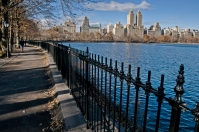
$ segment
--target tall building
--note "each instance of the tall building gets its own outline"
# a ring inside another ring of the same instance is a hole
[[[132,10],[131,10],[127,16],[127,25],[131,25],[134,26],[134,14]]]
[[[89,23],[89,19],[86,17],[85,17],[80,28],[80,32],[84,32],[89,33],[94,32],[92,33],[97,32],[102,33],[101,24],[97,24],[91,25]]]
[[[76,24],[73,22],[69,20],[68,21],[64,23],[64,25],[55,26],[58,28],[58,32],[61,33],[75,33],[76,31]]]
[[[169,36],[178,37],[180,34],[180,28],[177,26],[176,26],[172,28],[167,27],[169,28],[164,28],[163,33],[165,34],[163,35]]]
[[[119,22],[113,26],[112,24],[108,25],[107,28],[107,32],[108,32],[112,31],[114,36],[125,36],[127,35],[135,37],[133,36],[135,35],[140,38],[143,38],[144,30],[142,23],[142,14],[139,9],[136,15],[136,25],[134,22],[134,14],[133,10],[130,10],[128,15],[127,16],[127,25],[124,25],[124,26]]]
[[[84,32],[89,33],[89,19],[86,17],[84,17],[84,19],[82,23],[82,26],[80,28],[80,32]]]
[[[155,37],[163,35],[162,34],[161,28],[158,22],[155,23],[155,24],[150,27],[147,31],[147,35],[151,37],[155,36],[153,37]]]
[[[193,36],[197,38],[199,38],[199,31],[197,30],[193,30]]]
[[[178,32],[180,32],[180,28],[177,26],[176,26],[171,29]]]
[[[140,10],[139,9],[136,15],[136,24],[134,21],[134,14],[133,10],[130,10],[128,15],[127,16],[127,25],[124,25],[124,26],[119,22],[114,25],[110,24],[107,26],[107,33],[110,32],[112,32],[114,36],[119,36],[117,37],[128,35],[133,37],[136,36],[139,38],[143,38],[144,32],[144,28],[142,24],[142,14]],[[103,32],[101,28],[101,26],[97,27],[92,27],[94,26],[89,25],[89,21],[87,17],[85,17],[80,28],[80,32],[88,32],[86,33],[93,32],[98,32],[102,33]]]
[[[139,9],[136,15],[136,24],[134,24],[134,14],[132,10],[131,10],[127,16],[127,25],[125,27],[124,32],[125,30],[124,34],[127,35],[132,36],[136,35],[140,38],[143,38],[144,30],[144,28],[142,24],[142,14]]]
[[[113,32],[113,30],[114,26],[110,23],[107,27],[107,33],[112,32]]]
[[[113,32],[114,35],[119,37],[124,35],[124,29],[123,25],[119,22],[118,23],[114,25]]]
[[[142,15],[139,9],[136,16],[136,23],[137,27],[141,27],[142,25]]]
[[[192,33],[190,29],[186,29],[184,32],[184,37],[191,37],[192,35]]]

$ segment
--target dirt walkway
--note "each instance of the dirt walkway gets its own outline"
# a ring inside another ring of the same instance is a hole
[[[26,46],[24,52],[25,53],[21,53],[9,62],[0,68],[0,132],[41,132],[45,128],[49,127],[50,125],[51,116],[47,110],[48,100],[49,102],[50,98],[46,96],[45,91],[52,87],[48,77],[47,72],[44,53],[38,49],[30,46]],[[19,53],[15,53],[16,56]]]

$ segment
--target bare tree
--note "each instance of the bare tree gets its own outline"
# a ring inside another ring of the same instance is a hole
[[[131,43],[133,39],[131,35],[127,35],[125,38],[125,40],[127,43]]]
[[[80,15],[82,15],[82,13],[88,11],[92,11],[92,9],[88,8],[88,4],[91,3],[95,3],[100,1],[98,0],[60,0],[61,8],[63,12],[64,16],[68,18],[69,17],[73,19],[73,20],[77,20],[74,18],[76,18]],[[77,14],[78,12],[76,11],[79,11],[79,14]]]
[[[108,32],[106,35],[106,40],[109,41],[113,41],[114,40],[113,37],[113,33],[112,32]]]
[[[10,35],[10,39],[12,38],[11,37],[15,36],[17,45],[19,42],[19,38],[23,36],[31,38],[29,37],[37,36],[38,34],[32,32],[38,32],[38,30],[33,30],[33,29],[30,24],[30,22],[33,26],[38,26],[37,23],[45,21],[49,26],[52,26],[56,20],[58,20],[63,15],[68,18],[70,17],[71,18],[75,19],[77,15],[77,12],[81,13],[87,11],[92,11],[87,6],[89,3],[98,2],[98,0],[59,0],[61,1],[53,0],[0,0],[0,6],[1,30],[2,38],[1,36],[0,50],[5,51],[6,44],[5,37],[5,32],[4,25],[3,25],[5,21],[10,21],[8,22],[12,23],[10,29],[9,27]],[[31,31],[32,35],[29,35]],[[12,43],[12,41],[9,42]]]
[[[95,34],[92,32],[90,32],[89,36],[89,40],[94,41],[95,41]]]
[[[98,42],[102,37],[102,35],[98,32],[96,32],[96,37]]]
[[[144,42],[147,43],[149,42],[150,37],[146,34],[144,34]]]

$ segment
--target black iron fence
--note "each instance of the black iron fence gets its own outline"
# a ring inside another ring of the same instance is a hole
[[[29,42],[29,43],[40,47],[47,51],[52,55],[55,62],[64,79],[66,80],[67,84],[79,107],[87,122],[87,128],[96,131],[134,131],[132,132],[139,131],[147,131],[147,124],[148,120],[147,117],[150,95],[155,95],[157,98],[157,111],[154,131],[158,132],[159,129],[161,108],[163,101],[167,102],[170,106],[172,110],[171,111],[169,131],[172,132],[177,132],[179,128],[181,113],[182,109],[186,110],[192,114],[195,121],[195,127],[194,131],[199,132],[199,102],[196,102],[195,108],[191,109],[186,106],[185,102],[182,101],[182,96],[184,92],[183,84],[184,82],[184,66],[180,65],[179,73],[176,80],[177,83],[174,89],[175,94],[175,98],[167,98],[164,92],[164,75],[161,75],[160,86],[156,90],[151,84],[151,71],[148,71],[148,79],[145,83],[141,82],[140,75],[140,67],[137,68],[137,76],[133,79],[131,72],[131,65],[128,66],[128,72],[126,75],[124,72],[124,66],[123,62],[119,67],[117,61],[114,62],[114,66],[111,59],[109,60],[101,56],[94,54],[90,54],[88,48],[84,51],[76,49],[70,47],[55,43],[37,42]],[[145,93],[145,100],[141,125],[140,124],[139,111],[138,107],[140,104],[138,103],[139,95],[139,91],[142,89]]]

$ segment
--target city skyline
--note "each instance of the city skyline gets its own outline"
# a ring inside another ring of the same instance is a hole
[[[111,0],[113,1],[106,0],[101,1],[103,2],[93,3],[88,5],[89,8],[93,9],[92,11],[88,12],[84,12],[80,18],[78,19],[82,20],[86,15],[89,19],[90,24],[100,23],[104,29],[105,26],[106,28],[109,23],[116,24],[117,22],[121,22],[124,26],[127,22],[126,18],[127,18],[128,11],[133,10],[136,14],[139,8],[140,9],[142,13],[143,17],[143,26],[148,29],[148,28],[156,22],[160,22],[159,23],[162,29],[164,28],[178,26],[183,30],[184,29],[189,29],[193,30],[194,29],[199,30],[199,19],[197,16],[198,11],[199,13],[199,8],[197,8],[199,1],[195,0],[187,1],[189,0],[177,1],[173,1],[169,0],[165,1],[161,0],[160,1],[148,0],[143,0],[145,1],[139,0]],[[77,25],[77,29],[81,26],[81,22]]]

